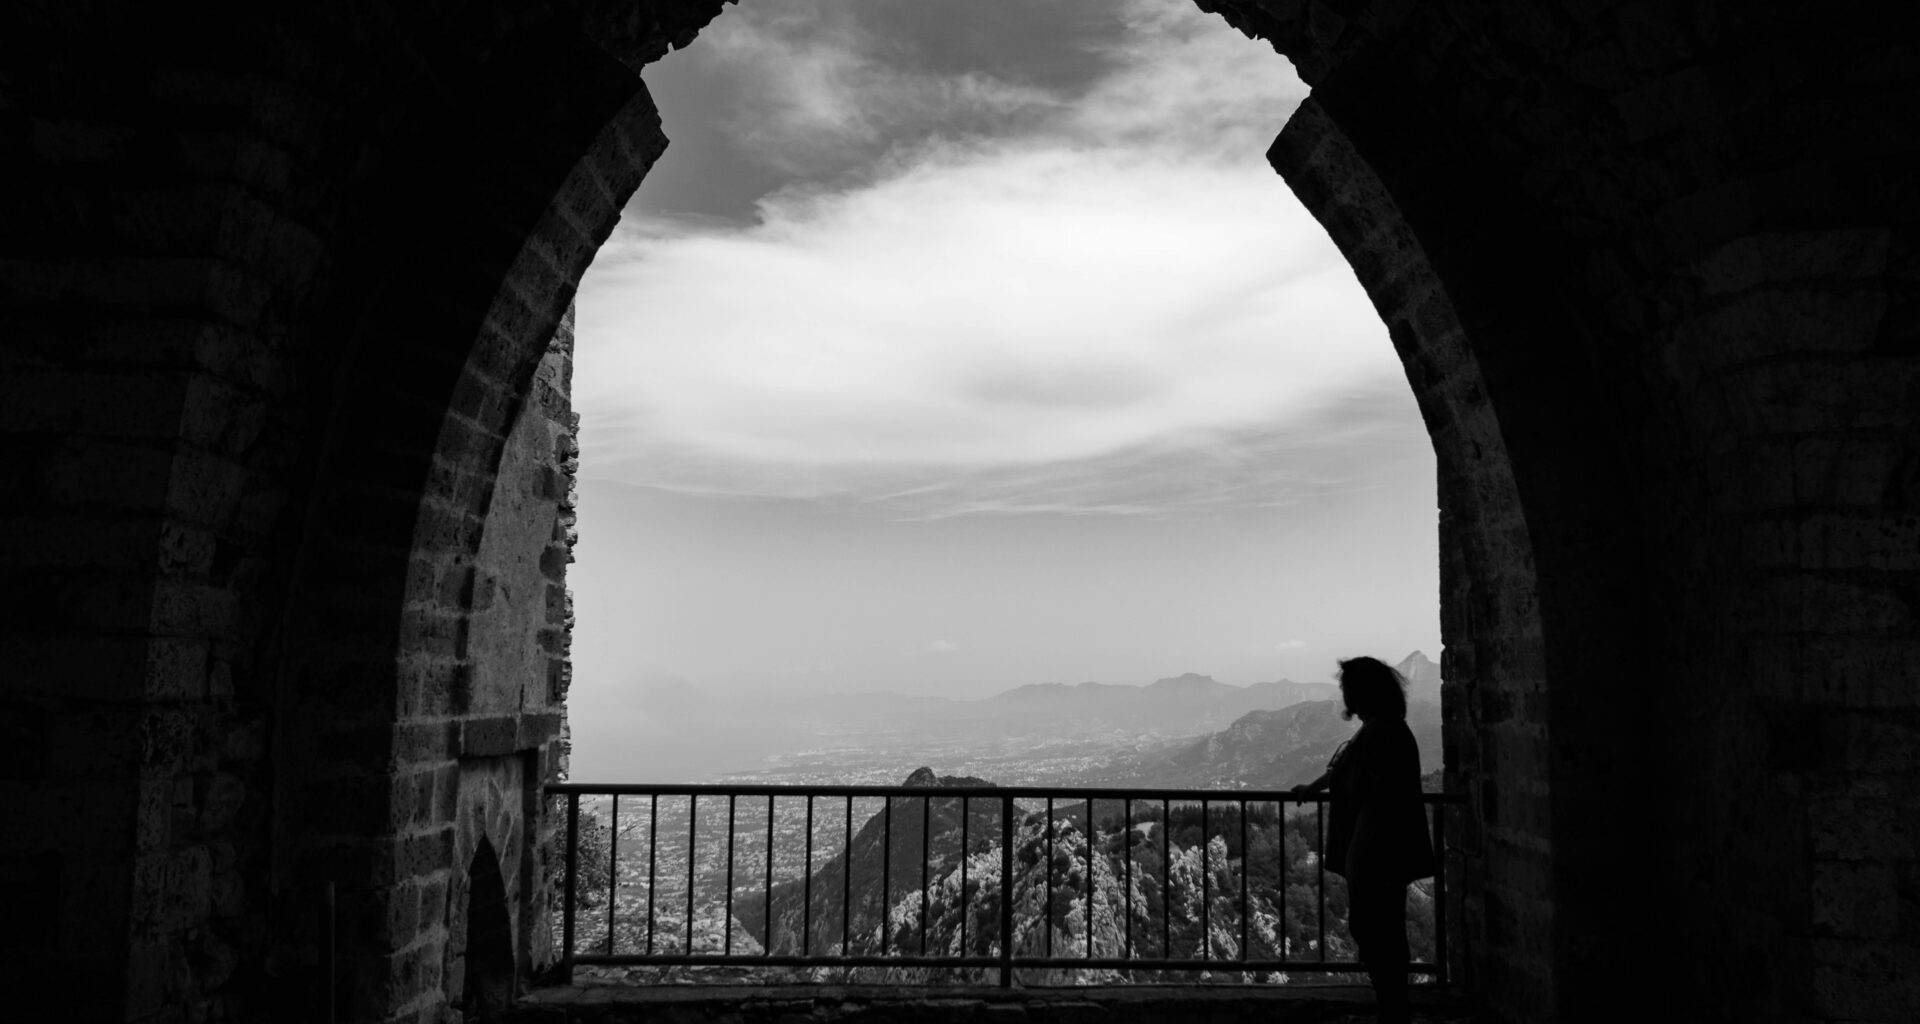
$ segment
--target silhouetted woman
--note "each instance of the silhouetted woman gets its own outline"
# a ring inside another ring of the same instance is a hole
[[[1325,853],[1327,868],[1346,877],[1349,895],[1349,928],[1376,992],[1382,1022],[1400,1024],[1409,1020],[1408,969],[1410,958],[1406,929],[1406,885],[1435,873],[1434,858],[1421,799],[1419,752],[1406,721],[1405,681],[1393,668],[1370,656],[1340,661],[1339,680],[1347,719],[1358,716],[1363,724],[1356,734],[1335,753],[1326,772],[1315,781],[1293,788],[1300,795],[1331,790],[1331,813]]]

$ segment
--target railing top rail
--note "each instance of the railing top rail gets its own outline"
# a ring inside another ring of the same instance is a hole
[[[1107,800],[1174,801],[1321,802],[1331,799],[1327,794],[1296,795],[1289,790],[1209,789],[1043,786],[918,786],[839,784],[697,783],[568,783],[547,784],[546,792],[553,795],[609,796],[659,795],[883,797],[1053,798],[1072,800]],[[1421,796],[1426,804],[1464,804],[1464,794],[1426,793]]]

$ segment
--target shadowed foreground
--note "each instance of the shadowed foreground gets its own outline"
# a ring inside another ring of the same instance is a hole
[[[908,1019],[921,1024],[1124,1022],[1128,1024],[1215,1024],[1226,1021],[1259,1021],[1265,1024],[1369,1024],[1375,1019],[1372,993],[1365,987],[1327,986],[1304,990],[1205,990],[1140,986],[1094,989],[973,989],[940,993],[903,991],[896,988],[759,988],[748,990],[576,986],[537,990],[501,1020],[517,1024],[591,1022],[596,1024],[724,1022],[728,1024],[773,1024],[777,1022],[882,1022]],[[1415,1024],[1475,1024],[1482,1019],[1471,1003],[1458,995],[1434,991],[1413,992]]]

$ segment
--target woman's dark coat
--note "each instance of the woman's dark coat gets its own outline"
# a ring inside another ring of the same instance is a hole
[[[1326,854],[1327,869],[1346,875],[1351,854],[1357,863],[1385,874],[1380,881],[1399,885],[1435,874],[1433,851],[1421,798],[1419,756],[1413,735],[1403,718],[1366,722],[1333,761],[1330,785],[1332,804]],[[1351,848],[1363,806],[1377,816],[1377,832],[1366,849]]]

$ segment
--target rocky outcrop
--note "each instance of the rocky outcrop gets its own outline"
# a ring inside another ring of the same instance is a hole
[[[963,847],[972,854],[994,848],[1000,829],[999,801],[930,796],[889,798],[886,808],[865,819],[846,848],[826,861],[807,879],[777,884],[769,900],[735,900],[735,918],[749,936],[769,935],[768,948],[776,954],[817,953],[844,948],[852,952],[879,952],[885,909],[939,881],[956,871]],[[975,777],[940,776],[923,766],[902,781],[909,788],[987,787],[993,784]],[[770,905],[773,921],[769,932],[766,917]]]

